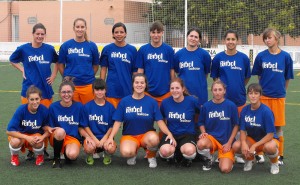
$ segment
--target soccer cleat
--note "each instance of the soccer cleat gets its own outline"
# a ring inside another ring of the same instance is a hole
[[[54,159],[52,166],[52,168],[57,168],[58,169],[62,168],[61,161],[58,157],[57,159]]]
[[[279,167],[278,163],[271,163],[271,167],[270,170],[271,174],[278,174],[279,172]]]
[[[254,160],[246,160],[244,165],[244,169],[242,170],[247,171],[251,171],[254,163]]]
[[[235,159],[237,163],[241,164],[245,164],[245,160],[241,157],[237,156],[235,156]]]
[[[212,159],[206,158],[204,161],[204,163],[202,167],[202,168],[204,171],[208,171],[211,170],[212,166]]]
[[[95,164],[94,163],[94,160],[92,155],[88,155],[86,159],[86,164],[91,165]]]
[[[11,164],[14,166],[19,166],[20,164],[19,160],[19,156],[17,155],[11,155]]]
[[[127,164],[131,166],[135,165],[136,163],[136,156],[135,156],[131,158],[128,158],[127,160]]]
[[[284,165],[283,156],[278,156],[278,165],[280,166]]]
[[[255,155],[256,162],[260,164],[261,164],[265,162],[264,155]]]
[[[99,159],[100,157],[99,153],[94,153],[93,156],[94,159]]]
[[[104,165],[108,165],[112,162],[111,155],[107,154],[104,152],[103,155],[103,163]]]
[[[36,165],[39,166],[43,164],[44,162],[44,155],[37,155],[36,161]]]
[[[25,160],[29,161],[33,160],[35,156],[34,152],[29,150],[27,156],[26,155]]]
[[[191,167],[192,163],[192,160],[188,159],[183,159],[181,162],[181,166],[186,167]]]
[[[157,162],[155,157],[151,158],[148,158],[149,166],[151,168],[156,168],[157,166]]]
[[[47,149],[44,149],[44,159],[47,160],[51,160],[49,153],[45,150]]]

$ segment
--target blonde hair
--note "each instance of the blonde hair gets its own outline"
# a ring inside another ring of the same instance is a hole
[[[266,28],[263,33],[263,41],[264,43],[267,38],[268,37],[272,34],[273,34],[275,38],[278,42],[278,45],[281,37],[281,33],[277,30],[274,28]]]

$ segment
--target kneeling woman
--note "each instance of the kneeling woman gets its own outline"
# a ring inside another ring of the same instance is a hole
[[[45,106],[40,104],[41,99],[42,95],[41,91],[36,87],[32,85],[27,89],[26,96],[28,103],[22,105],[17,109],[8,125],[6,133],[7,133],[9,142],[9,146],[11,153],[11,164],[14,166],[19,166],[19,153],[20,149],[24,154],[26,148],[34,151],[36,155],[36,165],[42,165],[44,162],[44,139],[49,136],[49,132],[47,131],[48,117],[48,110]]]
[[[224,97],[226,90],[226,86],[221,80],[217,80],[213,82],[211,90],[213,96],[212,100],[205,103],[201,109],[200,114],[199,123],[201,134],[197,143],[198,151],[200,154],[206,157],[205,163],[202,170],[210,170],[212,165],[212,154],[216,151],[218,151],[219,167],[222,173],[228,173],[232,170],[234,161],[234,155],[233,151],[231,147],[238,130],[238,113],[236,105],[232,102]]]
[[[270,172],[273,174],[279,174],[278,157],[278,150],[279,142],[278,138],[274,124],[274,116],[271,110],[264,104],[260,102],[260,100],[262,93],[262,87],[258,84],[254,83],[249,85],[247,89],[247,94],[250,102],[251,103],[242,109],[240,120],[240,130],[241,135],[240,137],[240,141],[236,141],[233,146],[233,150],[237,153],[242,153],[246,160],[244,167],[244,171],[250,171],[254,163],[254,159],[255,153],[262,152],[267,155],[270,159],[271,164],[271,168]]]
[[[147,81],[145,75],[139,73],[134,75],[133,76],[133,94],[125,97],[121,100],[115,113],[114,114],[113,119],[115,122],[110,135],[108,139],[105,144],[108,146],[114,143],[113,138],[117,133],[123,121],[123,129],[122,136],[120,144],[120,152],[123,157],[127,158],[127,165],[136,165],[136,160],[137,150],[141,147],[146,148],[147,156],[150,168],[154,168],[157,166],[156,157],[155,159],[158,143],[159,145],[159,139],[158,135],[155,131],[154,126],[154,121],[156,121],[160,129],[167,135],[166,139],[174,140],[173,144],[176,145],[176,143],[171,133],[168,129],[163,121],[157,102],[152,98],[144,94],[147,87]]]
[[[177,143],[177,146],[174,146],[170,140],[166,140],[166,135],[163,136],[160,145],[159,153],[162,158],[169,160],[175,157],[175,162],[180,163],[185,166],[189,167],[196,156],[196,129],[195,116],[197,109],[199,113],[200,106],[198,104],[198,100],[194,97],[189,95],[184,85],[183,81],[179,77],[172,80],[170,87],[170,91],[172,96],[162,101],[161,107],[160,108],[163,116],[166,121],[168,128],[173,135]]]
[[[89,143],[85,142],[84,145],[84,149],[88,156],[86,160],[86,164],[93,165],[94,163],[93,154],[103,152],[103,164],[107,165],[111,163],[111,156],[116,150],[116,143],[111,144],[107,147],[103,146],[112,130],[113,122],[112,117],[115,110],[114,106],[112,104],[105,100],[106,88],[106,84],[104,80],[100,79],[96,79],[93,83],[92,87],[94,95],[94,100],[91,101],[84,105],[85,113],[87,117],[88,121],[88,127],[85,128],[85,131],[90,135],[94,142]]]
[[[92,140],[89,136],[85,131],[84,128],[87,127],[87,121],[84,114],[83,105],[78,102],[72,101],[74,93],[75,88],[73,82],[66,78],[60,85],[59,89],[59,93],[61,100],[54,103],[50,105],[49,112],[50,120],[49,118],[49,123],[53,130],[51,131],[50,142],[54,149],[54,159],[52,167],[55,168],[61,168],[60,153],[63,153],[65,156],[66,162],[70,162],[78,157],[80,151],[81,143],[80,145],[81,136],[87,140],[84,142],[92,142]]]

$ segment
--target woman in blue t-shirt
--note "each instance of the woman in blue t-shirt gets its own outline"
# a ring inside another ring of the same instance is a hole
[[[274,116],[271,110],[265,104],[261,103],[260,99],[262,95],[262,88],[258,83],[253,83],[248,86],[247,91],[248,98],[250,102],[250,105],[245,106],[242,110],[240,118],[240,140],[236,141],[233,145],[233,150],[237,153],[242,153],[246,160],[244,167],[244,171],[251,171],[254,163],[254,158],[256,153],[261,152],[265,154],[270,158],[271,166],[270,172],[273,174],[278,174],[279,172],[278,158],[279,150],[278,151],[279,143],[278,137],[276,134],[276,130],[274,124]]]
[[[114,25],[112,29],[112,34],[114,42],[104,47],[101,54],[100,60],[101,70],[100,74],[100,78],[105,80],[107,84],[108,88],[106,95],[106,100],[113,104],[115,108],[116,108],[122,98],[131,94],[132,94],[131,82],[132,74],[136,71],[135,64],[135,60],[137,52],[137,49],[133,46],[127,43],[126,43],[125,39],[127,35],[127,31],[126,27],[123,23],[119,22]]]
[[[123,157],[127,158],[127,165],[136,165],[136,160],[137,152],[140,147],[146,148],[146,158],[148,158],[149,166],[150,168],[154,168],[157,166],[156,157],[156,153],[157,147],[159,143],[159,139],[158,135],[155,131],[153,123],[156,121],[160,129],[167,135],[166,140],[169,139],[173,141],[173,145],[176,146],[176,142],[174,139],[172,133],[168,129],[162,119],[163,119],[159,109],[158,104],[154,99],[149,96],[145,95],[145,91],[147,88],[147,84],[146,75],[139,73],[133,75],[133,94],[125,97],[121,100],[116,111],[113,116],[113,120],[115,120],[115,122],[110,135],[105,144],[107,147],[114,144],[113,139],[117,133],[122,123],[123,123],[123,128],[122,135],[120,143],[120,152]]]
[[[196,156],[196,125],[195,120],[196,112],[199,112],[200,106],[197,99],[193,96],[190,96],[183,82],[180,78],[176,78],[171,81],[170,87],[170,91],[172,96],[163,100],[160,109],[164,119],[165,119],[168,128],[173,135],[176,141],[177,146],[172,145],[172,141],[169,139],[166,140],[166,135],[163,136],[160,143],[159,152],[160,156],[171,162],[174,157],[176,163],[187,167],[191,166],[192,161]]]
[[[7,127],[7,131],[6,132],[8,136],[10,152],[11,152],[11,164],[14,166],[19,166],[19,151],[25,152],[26,148],[33,150],[36,155],[36,165],[42,165],[44,162],[44,141],[49,135],[47,127],[48,123],[48,110],[45,106],[40,104],[41,99],[42,95],[41,91],[36,87],[32,85],[27,90],[26,95],[28,103],[20,106],[19,107],[14,114]]]
[[[198,140],[197,145],[199,153],[206,157],[205,162],[203,166],[203,170],[210,170],[212,166],[212,154],[216,151],[218,151],[219,167],[222,173],[227,173],[231,172],[235,160],[233,151],[231,147],[236,135],[238,131],[238,113],[236,105],[231,101],[225,98],[226,86],[221,80],[217,80],[213,82],[211,89],[213,97],[210,101],[206,102],[202,107],[200,113],[199,121],[199,125],[201,133]]]

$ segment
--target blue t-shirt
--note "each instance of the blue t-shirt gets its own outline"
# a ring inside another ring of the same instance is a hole
[[[57,62],[58,58],[57,54],[53,46],[44,43],[38,48],[33,48],[31,43],[27,43],[22,45],[15,50],[12,54],[9,59],[13,63],[17,63],[22,62],[24,67],[25,75],[26,79],[23,79],[22,86],[21,96],[26,97],[26,92],[30,85],[34,85],[39,88],[42,92],[42,99],[51,99],[54,93],[51,85],[48,84],[46,79],[51,76],[51,63]]]
[[[31,134],[33,134],[38,133],[43,134],[44,132],[42,128],[43,127],[48,125],[49,117],[48,110],[44,105],[40,104],[35,114],[29,112],[28,108],[28,104],[24,104],[20,106],[19,106],[14,114],[7,127],[7,131],[14,131],[22,133]]]
[[[260,76],[259,82],[262,87],[264,97],[265,96],[275,98],[282,98],[286,96],[285,81],[294,78],[293,71],[293,62],[289,54],[282,50],[279,54],[273,55],[267,50],[263,50],[265,51],[260,52],[255,59],[255,62],[252,71],[252,75],[256,75]]]
[[[67,135],[71,136],[78,139],[79,140],[81,140],[81,137],[78,131],[79,126],[84,128],[88,126],[88,124],[85,116],[84,111],[83,105],[79,102],[77,102],[73,101],[72,105],[69,107],[64,107],[60,104],[60,100],[51,104],[49,110],[49,117],[50,117],[49,121],[49,125],[54,128],[55,127],[60,127],[64,129]]]
[[[261,104],[259,108],[255,110],[251,110],[251,105],[248,105],[243,108],[241,112],[240,121],[240,130],[246,131],[248,136],[252,138],[257,142],[259,141],[269,133],[274,133],[274,138],[278,139],[278,137],[276,134],[276,130],[274,124],[274,116],[270,108],[263,104]]]
[[[174,66],[175,72],[179,74],[178,75],[184,82],[186,87],[191,95],[195,95],[198,99],[201,106],[202,105],[208,101],[207,82],[207,75],[210,71],[211,62],[211,58],[207,51],[201,48],[196,49],[198,50],[193,51],[189,51],[185,48],[184,48],[175,53],[174,62]]]
[[[128,95],[132,94],[132,74],[136,71],[135,64],[135,59],[137,52],[136,48],[133,46],[128,44],[123,47],[119,47],[113,43],[111,43],[103,48],[100,59],[100,65],[108,68],[106,83],[107,83],[107,89],[106,96],[116,98],[122,98]]]
[[[75,77],[74,82],[75,86],[81,86],[85,85],[92,84],[95,79],[95,76],[93,68],[94,65],[99,65],[99,52],[97,47],[95,43],[90,41],[78,42],[77,43],[74,39],[70,39],[61,45],[59,52],[59,63],[65,64],[65,68],[63,76],[65,77],[66,76]]]
[[[132,98],[132,95],[123,98],[120,102],[113,116],[113,120],[121,122],[123,122],[123,130],[122,134],[125,135],[138,135],[143,134],[149,131],[154,130],[154,121],[162,120],[162,116],[158,106],[158,103],[152,98],[146,95],[141,99],[137,100]]]
[[[224,50],[223,52],[217,54],[212,61],[211,74],[210,76],[213,78],[220,78],[222,82],[226,84],[227,88],[226,89],[226,93],[225,97],[230,100],[234,102],[238,106],[243,106],[246,102],[246,96],[245,79],[250,78],[251,76],[250,61],[248,57],[244,53],[238,52],[234,55],[231,56],[226,54]]]
[[[222,144],[222,145],[227,143],[232,133],[232,131],[235,125],[238,125],[238,113],[236,105],[234,103],[227,99],[225,99],[222,103],[218,104],[215,103],[211,100],[205,103],[202,107],[200,113],[199,119],[198,126],[204,126],[207,133],[211,135],[218,141]]]
[[[163,100],[160,109],[163,117],[166,121],[167,122],[167,126],[170,131],[174,136],[178,136],[186,134],[196,134],[196,129],[195,131],[196,126],[195,119],[196,110],[199,110],[200,108],[198,101],[195,97],[191,96],[185,96],[183,101],[178,103],[174,101],[173,97],[170,97]]]
[[[97,137],[100,141],[107,132],[113,125],[114,122],[112,118],[113,114],[115,111],[115,109],[113,105],[106,101],[104,105],[102,106],[96,104],[94,100],[93,100],[84,105],[85,114],[88,121],[88,126],[96,137]]]
[[[169,92],[169,87],[171,78],[170,71],[174,68],[173,64],[174,60],[174,51],[172,47],[164,43],[159,47],[155,48],[150,44],[143,45],[138,51],[136,59],[136,67],[139,68],[144,69],[144,73],[147,77],[149,90],[148,89],[149,94],[156,97],[161,96]]]

